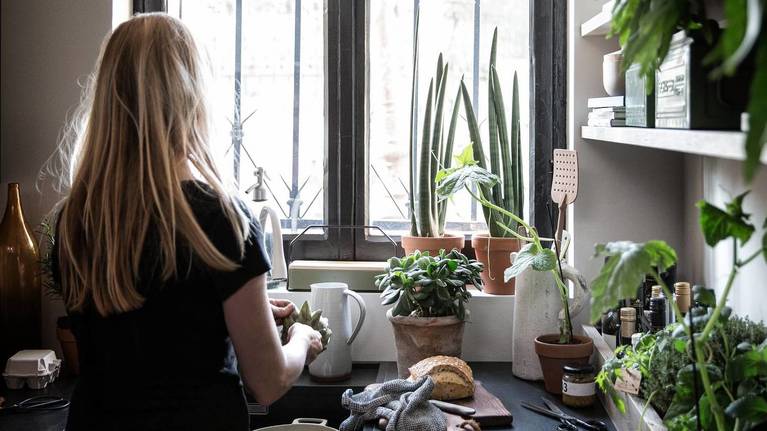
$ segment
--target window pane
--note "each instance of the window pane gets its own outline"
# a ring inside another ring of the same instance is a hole
[[[206,48],[215,72],[214,93],[217,117],[225,124],[214,142],[222,167],[233,167],[235,150],[231,133],[239,95],[240,117],[242,124],[242,148],[240,152],[239,186],[244,190],[254,183],[254,164],[265,168],[271,193],[269,203],[283,215],[283,226],[298,228],[323,221],[324,207],[322,188],[323,184],[325,135],[323,43],[324,39],[323,0],[277,0],[241,1],[241,58],[239,67],[241,95],[235,92],[236,56],[237,2],[233,0],[176,0],[169,2],[169,13],[179,16],[191,29],[199,43]]]
[[[498,46],[496,64],[507,109],[507,117],[511,116],[512,85],[514,70],[518,75],[519,83],[522,154],[528,154],[529,95],[529,9],[527,0],[420,0],[418,102],[420,135],[429,81],[435,74],[437,58],[440,52],[449,66],[444,112],[445,131],[462,75],[472,97],[484,144],[487,145],[487,100],[488,66],[493,29],[498,26]],[[408,153],[412,63],[412,46],[415,0],[377,0],[370,2],[369,55],[369,138],[370,158],[368,219],[373,224],[388,226],[390,230],[408,231]],[[454,197],[448,208],[446,231],[470,231],[485,228],[482,212],[476,208],[467,193],[463,192]],[[464,113],[461,107],[456,134],[454,155],[470,143]],[[523,156],[523,177],[527,185],[528,160]],[[479,51],[475,51],[475,30],[479,37]]]

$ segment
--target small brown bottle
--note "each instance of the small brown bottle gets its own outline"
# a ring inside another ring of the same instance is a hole
[[[649,312],[650,328],[652,332],[656,332],[665,328],[666,324],[667,313],[666,298],[661,293],[661,286],[657,285],[652,287],[652,291],[649,306]]]

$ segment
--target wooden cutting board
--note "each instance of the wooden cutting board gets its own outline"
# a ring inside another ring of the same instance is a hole
[[[473,397],[460,400],[452,400],[447,402],[473,408],[477,412],[469,418],[465,418],[452,414],[444,413],[447,420],[447,428],[449,431],[459,429],[460,424],[467,419],[473,419],[478,422],[483,430],[487,428],[498,427],[507,427],[512,425],[513,417],[500,400],[486,389],[480,381],[475,381],[475,392]],[[368,386],[368,388],[374,387],[376,384]]]
[[[500,400],[486,389],[481,382],[475,380],[475,392],[473,397],[461,400],[453,400],[449,402],[473,408],[477,411],[472,418],[479,423],[482,428],[510,426],[513,421],[513,417]]]

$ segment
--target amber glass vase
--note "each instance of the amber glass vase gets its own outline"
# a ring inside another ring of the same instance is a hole
[[[24,219],[18,183],[9,183],[8,194],[5,212],[0,227],[0,368],[4,367],[7,358],[20,349],[40,348],[40,319],[41,293],[38,249],[33,232]]]

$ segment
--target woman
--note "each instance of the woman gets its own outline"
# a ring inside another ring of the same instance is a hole
[[[240,378],[259,403],[268,405],[283,396],[304,368],[322,349],[319,333],[300,323],[291,327],[288,343],[282,347],[274,321],[292,312],[292,304],[268,302],[264,275],[270,267],[263,251],[261,232],[244,205],[225,192],[207,146],[209,114],[204,97],[203,66],[191,34],[180,21],[163,14],[139,15],[117,27],[104,44],[90,91],[86,91],[84,117],[76,140],[71,188],[60,211],[54,260],[54,277],[60,282],[79,348],[81,373],[72,397],[67,428],[71,430],[154,429],[248,430],[248,415]]]

